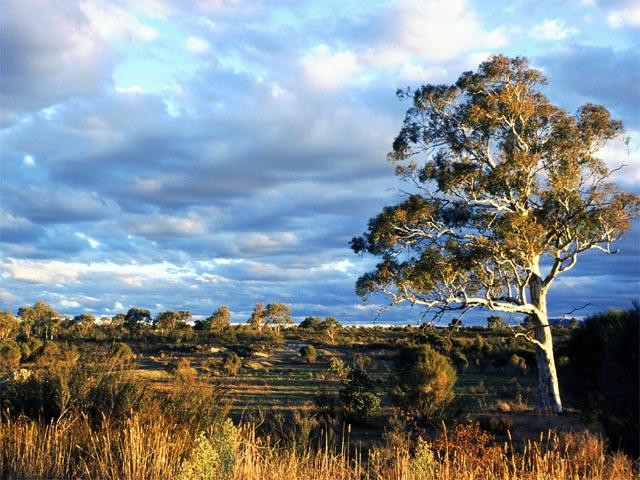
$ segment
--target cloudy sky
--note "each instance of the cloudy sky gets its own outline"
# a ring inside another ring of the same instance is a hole
[[[572,111],[586,101],[604,104],[625,123],[630,141],[628,151],[621,139],[608,145],[601,154],[611,165],[628,164],[617,179],[627,190],[640,190],[640,69],[639,52],[640,3],[610,0],[532,0],[314,1],[152,0],[88,1],[4,0],[0,3],[1,53],[1,213],[0,308],[12,310],[41,298],[65,313],[89,312],[111,315],[137,305],[153,310],[186,309],[205,315],[221,304],[230,305],[234,320],[245,320],[255,302],[281,301],[293,305],[295,316],[333,315],[344,321],[373,319],[383,298],[363,303],[354,293],[354,280],[372,265],[372,259],[358,257],[347,248],[350,238],[363,232],[370,217],[401,198],[392,168],[385,159],[408,106],[395,99],[396,88],[454,81],[462,71],[473,69],[491,54],[525,55],[548,75],[550,100]],[[625,305],[638,296],[639,229],[635,227],[620,243],[621,253],[613,258],[591,253],[555,285],[549,306],[556,316],[591,301],[585,311]],[[417,321],[420,310],[386,311],[378,321]]]

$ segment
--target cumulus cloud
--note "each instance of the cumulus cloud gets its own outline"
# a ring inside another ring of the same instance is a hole
[[[403,48],[408,50],[422,60],[440,62],[452,59],[468,51],[480,49],[492,49],[505,47],[509,42],[506,29],[502,28],[496,28],[489,30],[484,29],[476,14],[466,0],[430,0],[425,2],[421,1],[403,2],[399,10],[399,16],[397,24],[397,36]]]
[[[557,18],[555,19],[547,19],[531,28],[528,35],[537,40],[558,41],[572,36],[578,33],[578,29],[576,28],[567,26],[563,20]]]
[[[612,28],[617,29],[625,26],[640,27],[640,4],[637,2],[630,2],[621,8],[612,10],[607,17],[607,22]]]
[[[318,88],[327,89],[336,89],[353,79],[354,75],[358,72],[359,68],[357,57],[353,52],[346,50],[347,51],[332,52],[327,45],[322,44],[315,47],[301,58],[301,64],[310,82]]]
[[[203,53],[209,49],[209,43],[205,40],[197,37],[189,36],[186,41],[186,47],[188,51],[192,53],[199,54]]]

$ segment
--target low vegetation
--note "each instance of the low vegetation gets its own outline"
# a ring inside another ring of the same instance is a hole
[[[536,364],[531,344],[518,339],[495,318],[489,327],[343,327],[334,319],[309,319],[299,326],[282,328],[282,324],[194,326],[181,320],[191,316],[163,314],[158,322],[142,309],[102,322],[86,317],[56,318],[45,304],[36,304],[30,309],[43,312],[49,327],[27,330],[23,320],[5,312],[0,315],[1,384],[0,389],[0,474],[1,478],[192,479],[426,479],[632,479],[637,473],[633,459],[637,458],[637,369],[638,308],[595,315],[579,326],[554,328],[562,375],[574,379],[565,416],[541,416],[536,413]],[[597,379],[580,372],[579,368],[597,368]]]

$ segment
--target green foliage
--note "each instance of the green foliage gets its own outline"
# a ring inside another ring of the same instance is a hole
[[[377,412],[380,407],[380,398],[376,391],[374,380],[370,377],[371,359],[364,355],[355,355],[353,366],[347,372],[344,381],[344,385],[339,391],[339,398],[343,413],[346,418],[353,422],[363,424],[367,422],[371,415]]]
[[[265,322],[266,316],[266,312],[263,303],[259,303],[255,305],[250,318],[249,317],[248,323],[251,327],[259,331],[261,330]]]
[[[187,311],[166,311],[159,314],[154,318],[153,323],[154,327],[166,331],[171,331],[175,329],[180,325],[186,324],[191,318],[191,313]],[[147,321],[146,318],[140,321]]]
[[[457,350],[452,353],[452,361],[456,367],[459,372],[465,372],[469,366],[469,362],[465,354]]]
[[[0,340],[13,339],[18,335],[19,329],[19,323],[10,311],[0,311]]]
[[[22,319],[21,326],[24,334],[28,339],[32,332],[39,336],[44,340],[51,339],[57,331],[60,325],[62,319],[56,311],[42,300],[38,300],[32,307],[28,306],[22,307],[18,310],[18,316]]]
[[[303,360],[308,363],[313,363],[316,361],[317,357],[317,353],[316,348],[312,345],[308,345],[300,348],[299,353]]]
[[[235,376],[238,372],[242,366],[243,362],[241,357],[237,354],[235,352],[231,352],[224,357],[223,364],[223,369],[227,374],[231,376]]]
[[[606,433],[614,446],[620,445],[634,458],[638,458],[640,454],[639,438],[640,426],[640,388],[639,384],[640,374],[640,310],[637,303],[634,308],[628,311],[629,315],[619,330],[608,341],[605,349],[602,367],[603,409],[605,413],[602,418]]]
[[[435,480],[435,476],[438,466],[438,462],[434,453],[427,442],[419,437],[416,447],[414,455],[411,461],[411,470],[416,478],[423,480]]]
[[[507,324],[505,320],[500,316],[494,315],[490,315],[492,316],[487,317],[487,328],[491,329],[492,330],[502,330],[507,328]]]
[[[602,421],[613,446],[621,445],[637,458],[639,454],[638,448],[639,414],[640,407],[639,366],[640,335],[639,330],[640,308],[637,302],[632,308],[621,310],[614,310],[589,316],[581,326],[572,330],[567,346],[569,364],[567,368],[566,383],[573,400],[581,407],[583,414],[593,419],[598,419]]]
[[[149,310],[135,307],[129,309],[124,318],[124,326],[133,331],[140,329],[144,325],[150,324],[152,320],[151,315]]]
[[[233,424],[230,419],[226,419],[218,430],[209,435],[202,432],[197,437],[194,448],[189,457],[182,465],[178,480],[228,480],[232,477],[237,460],[240,438],[239,432]]]
[[[448,358],[436,351],[428,345],[417,345],[403,348],[396,357],[395,362],[398,373],[395,377],[395,383],[392,394],[401,409],[405,414],[418,419],[429,420],[441,415],[454,398],[454,386],[456,379],[456,374]]]
[[[21,354],[20,346],[13,340],[8,339],[0,341],[0,373],[7,373],[17,368],[20,362]]]
[[[622,191],[610,182],[612,172],[595,152],[622,132],[622,122],[613,119],[606,107],[585,103],[574,116],[551,103],[541,91],[547,80],[541,71],[530,67],[527,58],[496,55],[483,62],[475,72],[464,72],[453,85],[425,85],[413,91],[398,91],[400,97],[412,101],[388,158],[396,164],[396,174],[410,186],[401,203],[386,207],[370,221],[364,234],[351,240],[353,252],[372,254],[380,259],[376,267],[356,280],[356,292],[364,298],[374,293],[385,293],[395,305],[404,302],[440,312],[480,307],[496,311],[531,315],[538,339],[540,367],[548,366],[552,351],[551,331],[545,328],[547,317],[546,298],[555,278],[573,267],[579,255],[595,247],[607,251],[611,243],[627,231],[640,205],[640,196]],[[551,372],[540,385],[540,401],[542,407],[562,411],[555,372]],[[541,258],[550,259],[550,268],[540,269]]]
[[[230,326],[230,309],[226,306],[219,306],[206,320],[206,325],[209,330],[213,330],[220,329]]]

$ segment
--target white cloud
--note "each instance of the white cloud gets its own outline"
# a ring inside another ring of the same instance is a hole
[[[547,19],[531,28],[529,32],[529,36],[537,40],[555,41],[564,39],[578,33],[577,29],[573,27],[568,27],[563,20],[555,18],[557,19]]]
[[[173,283],[196,276],[191,270],[179,267],[168,262],[145,264],[119,264],[112,262],[83,263],[79,262],[66,262],[55,260],[8,259],[0,261],[0,273],[21,281],[40,284],[57,284],[82,283],[84,279],[99,276],[105,276],[130,286],[140,286],[144,283],[151,283],[161,281]]]
[[[133,86],[126,87],[122,87],[116,86],[115,89],[116,92],[126,94],[141,94],[145,93],[145,91],[142,87],[135,85],[131,85]]]
[[[77,237],[87,241],[92,249],[96,249],[97,247],[101,245],[100,242],[92,238],[81,232],[76,232],[75,234]]]
[[[104,2],[88,1],[80,5],[80,7],[90,21],[91,29],[104,39],[110,41],[116,40],[125,41],[129,41],[136,39],[146,42],[154,41],[158,35],[156,29],[142,23],[132,14],[113,5],[110,5]]]
[[[199,54],[204,52],[209,49],[209,43],[203,39],[191,36],[186,40],[186,47],[188,51],[192,53]]]
[[[33,156],[31,155],[25,155],[23,158],[23,163],[28,166],[33,166],[35,165],[35,161]]]
[[[327,45],[322,44],[315,47],[301,58],[301,64],[310,83],[320,89],[334,90],[339,88],[350,81],[353,77],[360,69],[356,55],[350,50],[333,53]]]
[[[640,2],[636,2],[631,4],[626,8],[612,11],[607,18],[607,23],[614,29],[620,28],[628,25],[637,27],[640,26]]]
[[[283,98],[287,96],[288,96],[288,91],[276,83],[272,83],[270,93],[271,91],[271,96],[276,99]]]
[[[486,32],[482,27],[475,13],[465,0],[430,0],[428,1],[415,1],[403,3],[397,28],[397,37],[402,46],[422,60],[435,61],[445,61],[453,59],[466,52],[478,49],[491,49],[503,47],[509,44],[505,28],[497,28]]]
[[[148,216],[135,217],[129,220],[129,226],[135,233],[149,239],[155,239],[176,236],[181,236],[185,237],[202,235],[208,232],[206,224],[202,218],[196,214],[191,213],[183,217],[177,216]]]

